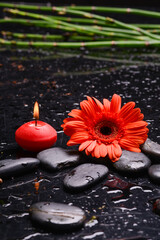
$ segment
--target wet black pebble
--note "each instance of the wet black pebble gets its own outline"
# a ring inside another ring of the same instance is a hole
[[[71,166],[76,165],[80,160],[80,156],[78,151],[72,151],[61,148],[55,147],[56,148],[52,148],[39,152],[41,153],[38,153],[37,157],[43,165],[47,168],[51,170],[57,170]]]
[[[85,212],[81,209],[78,207],[60,203],[50,202],[40,202],[33,204],[30,209],[30,211],[31,219],[39,225],[39,224],[45,227],[48,227],[54,230],[69,230],[69,231],[75,228],[80,227],[82,226],[86,217],[85,216]]]
[[[155,142],[154,142],[148,138],[144,144],[143,144],[141,148],[143,152],[149,155],[160,159],[160,144],[159,144]]]
[[[65,176],[64,181],[64,186],[67,188],[71,190],[76,191],[88,188],[89,187],[93,184],[95,183],[108,174],[108,169],[106,166],[98,164],[93,164],[87,163],[89,164],[82,164],[75,168]]]
[[[151,166],[150,166],[148,170],[149,175],[152,180],[158,183],[160,183],[160,164],[155,164]]]
[[[1,160],[0,163],[0,177],[3,177],[16,176],[14,175],[19,174],[33,169],[37,166],[39,165],[40,161],[36,158],[21,158],[17,159],[14,160],[12,159]]]
[[[148,169],[151,164],[151,162],[150,160],[145,154],[141,153],[133,152],[124,150],[120,158],[117,162],[113,163],[113,166],[119,171],[128,172],[139,172]]]

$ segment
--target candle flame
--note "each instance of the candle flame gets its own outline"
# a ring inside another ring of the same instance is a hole
[[[37,120],[39,119],[39,105],[37,101],[36,101],[34,105],[33,117]]]

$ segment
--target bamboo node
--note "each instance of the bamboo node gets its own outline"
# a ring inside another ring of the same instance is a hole
[[[56,7],[54,5],[52,8],[52,11],[56,11]]]
[[[112,18],[108,17],[106,17],[106,21],[112,22],[113,24],[114,20]]]
[[[92,18],[92,15],[88,13],[83,15],[88,18]]]
[[[31,40],[29,43],[29,46],[32,46],[33,44],[33,42]]]
[[[129,13],[131,12],[131,9],[129,8],[127,8],[126,12]]]

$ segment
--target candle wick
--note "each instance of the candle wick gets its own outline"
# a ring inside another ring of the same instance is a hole
[[[37,126],[37,119],[35,119],[35,126]]]

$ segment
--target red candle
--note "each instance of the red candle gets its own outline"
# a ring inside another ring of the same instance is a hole
[[[39,118],[39,107],[37,101],[34,106],[34,113],[33,115],[35,119],[34,121],[31,121],[24,124],[16,130],[15,135],[16,142],[24,149],[30,151],[37,152],[41,151],[50,147],[56,142],[57,138],[57,133],[55,129],[50,125],[44,122],[38,120]]]

